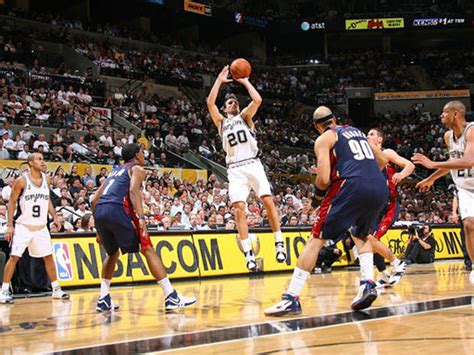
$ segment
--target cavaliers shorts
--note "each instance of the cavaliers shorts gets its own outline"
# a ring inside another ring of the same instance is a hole
[[[365,237],[370,233],[387,201],[388,197],[388,190],[386,180],[382,175],[374,178],[358,177],[340,180],[332,184],[320,206],[317,218],[312,230],[312,237],[337,241],[349,230],[354,237]]]

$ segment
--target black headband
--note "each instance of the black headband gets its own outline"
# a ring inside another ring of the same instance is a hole
[[[325,122],[331,119],[335,118],[334,114],[332,113],[328,115],[317,119],[313,119],[313,124],[320,124]]]

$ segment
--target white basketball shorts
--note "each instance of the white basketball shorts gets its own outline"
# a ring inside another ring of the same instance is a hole
[[[240,201],[246,202],[246,201],[251,189],[253,189],[259,197],[267,195],[271,195],[271,188],[262,164],[258,158],[251,160],[233,164],[227,170],[229,182],[229,196],[232,203]]]
[[[474,191],[468,190],[461,188],[457,187],[458,193],[459,208],[460,214],[462,219],[469,217],[474,217]]]
[[[39,258],[47,256],[52,254],[51,238],[48,230],[46,226],[42,229],[33,231],[23,225],[17,223],[15,227],[12,245],[11,254],[15,256],[21,257],[28,246],[30,256]]]

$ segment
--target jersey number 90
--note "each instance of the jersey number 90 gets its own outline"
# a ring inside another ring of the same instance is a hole
[[[347,141],[349,142],[348,143],[355,160],[361,160],[368,159],[373,160],[374,158],[374,154],[368,142],[364,140],[357,140],[351,139]]]

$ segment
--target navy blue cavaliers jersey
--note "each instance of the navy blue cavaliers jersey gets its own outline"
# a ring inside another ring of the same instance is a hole
[[[377,164],[375,156],[368,142],[365,134],[358,129],[350,126],[336,126],[333,130],[337,137],[335,145],[331,153],[331,183],[341,179],[345,179],[357,177],[372,178],[384,178]]]
[[[127,163],[114,169],[108,176],[106,180],[104,189],[100,198],[97,205],[110,203],[123,205],[125,198],[128,198],[131,180],[129,171],[134,164],[132,163]]]

